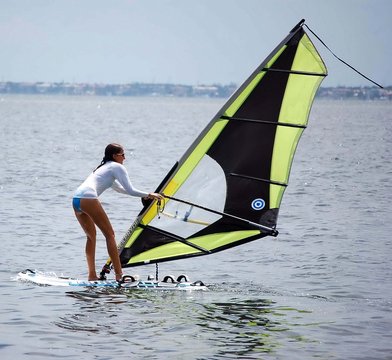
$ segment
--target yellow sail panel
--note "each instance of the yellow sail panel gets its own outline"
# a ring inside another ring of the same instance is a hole
[[[307,125],[308,118],[313,100],[321,81],[319,77],[294,74],[290,74],[287,85],[279,117],[279,122],[301,125]]]
[[[130,235],[127,239],[123,239],[126,240],[125,245],[125,247],[130,247],[134,241],[135,241],[142,232],[143,230],[143,228],[139,227],[137,227]]]
[[[192,238],[192,242],[200,246],[209,250],[213,250],[217,248],[225,247],[235,242],[251,237],[260,235],[260,230],[248,230],[244,231],[240,231],[221,233],[216,233],[204,236]]]
[[[172,243],[163,245],[146,251],[138,255],[133,256],[128,262],[127,265],[130,265],[138,263],[144,263],[155,262],[158,260],[164,259],[171,256],[175,254],[178,256],[184,256],[192,254],[195,255],[200,254],[201,252],[191,247],[180,242],[174,242]]]
[[[313,100],[317,90],[327,71],[317,51],[305,33],[299,42],[292,66],[291,71],[299,73],[293,73],[289,76],[279,116],[279,122],[306,125]]]
[[[298,46],[296,55],[293,62],[292,69],[294,71],[304,71],[313,73],[317,73],[321,75],[326,75],[327,71],[326,67],[321,57],[313,44],[305,32]]]
[[[304,34],[299,42],[294,59],[291,71],[294,71],[289,76],[279,115],[279,123],[307,126],[310,111],[315,95],[323,78],[328,73],[322,60],[314,46],[306,34]],[[300,138],[303,132],[303,128],[299,127],[289,127],[281,126],[277,128],[275,139],[275,143],[271,165],[271,180],[287,184],[295,151]],[[280,186],[270,186],[270,206],[278,208],[280,204],[285,188]]]
[[[277,131],[273,156],[271,164],[271,178],[272,180],[280,183],[287,184],[294,155],[299,139],[304,129],[285,127],[280,127]],[[270,208],[279,208],[281,199],[282,198],[285,187],[279,186],[270,185]]]
[[[155,262],[166,258],[175,254],[178,256],[187,256],[191,255],[196,256],[203,253],[190,246],[177,241],[171,243],[160,246],[144,252],[131,258],[127,264],[127,265],[131,265],[139,263],[144,263]],[[253,230],[252,231],[230,232],[226,233],[214,234],[194,238],[190,241],[194,244],[202,247],[208,250],[212,250],[226,247],[235,242],[237,242],[250,237],[259,235],[261,231]]]

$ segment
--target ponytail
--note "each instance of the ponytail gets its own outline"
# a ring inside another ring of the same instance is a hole
[[[94,172],[109,161],[113,161],[113,155],[117,154],[122,151],[123,151],[123,147],[120,144],[112,143],[106,146],[104,156],[101,162],[93,172]]]
[[[108,160],[104,159],[106,158],[104,157],[100,164],[101,165],[99,165],[92,171],[94,172],[106,163]]]

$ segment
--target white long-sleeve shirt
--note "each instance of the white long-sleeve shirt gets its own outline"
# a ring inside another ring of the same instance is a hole
[[[79,198],[97,198],[106,190],[111,187],[115,191],[133,196],[144,197],[148,196],[148,193],[139,190],[133,187],[128,175],[126,168],[121,164],[113,161],[109,161],[88,176],[86,180],[79,186],[74,194],[74,197]]]

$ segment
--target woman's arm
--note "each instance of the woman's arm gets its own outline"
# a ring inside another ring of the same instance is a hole
[[[112,187],[115,191],[133,196],[142,197],[148,197],[149,193],[139,190],[133,186],[129,178],[128,172],[124,166],[120,164],[119,164],[114,167],[113,172],[116,180],[114,182],[112,186]]]
[[[119,180],[115,180],[112,186],[110,187],[117,192],[124,194],[128,194],[127,192],[118,181]]]

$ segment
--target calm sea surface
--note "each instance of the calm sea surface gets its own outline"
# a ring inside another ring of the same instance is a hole
[[[127,158],[125,164],[136,187],[148,191],[154,190],[162,178],[225,101],[203,99],[5,96],[0,101],[0,232],[1,254],[0,279],[0,358],[5,360],[58,358],[87,359],[392,359],[392,236],[392,152],[392,102],[316,102],[294,161],[289,186],[283,199],[278,226],[280,234],[277,238],[267,238],[216,254],[184,261],[169,262],[160,265],[160,275],[186,273],[193,280],[202,280],[211,287],[207,292],[176,293],[145,291],[127,292],[33,286],[12,280],[18,272],[27,268],[81,277],[86,276],[83,233],[75,219],[71,207],[72,192],[101,160],[104,147],[114,141],[125,145]],[[108,191],[101,198],[120,239],[140,209],[140,200]],[[98,240],[97,267],[101,267],[106,259],[105,241],[101,235]],[[155,273],[155,265],[128,269],[129,274],[139,274],[142,278]]]

